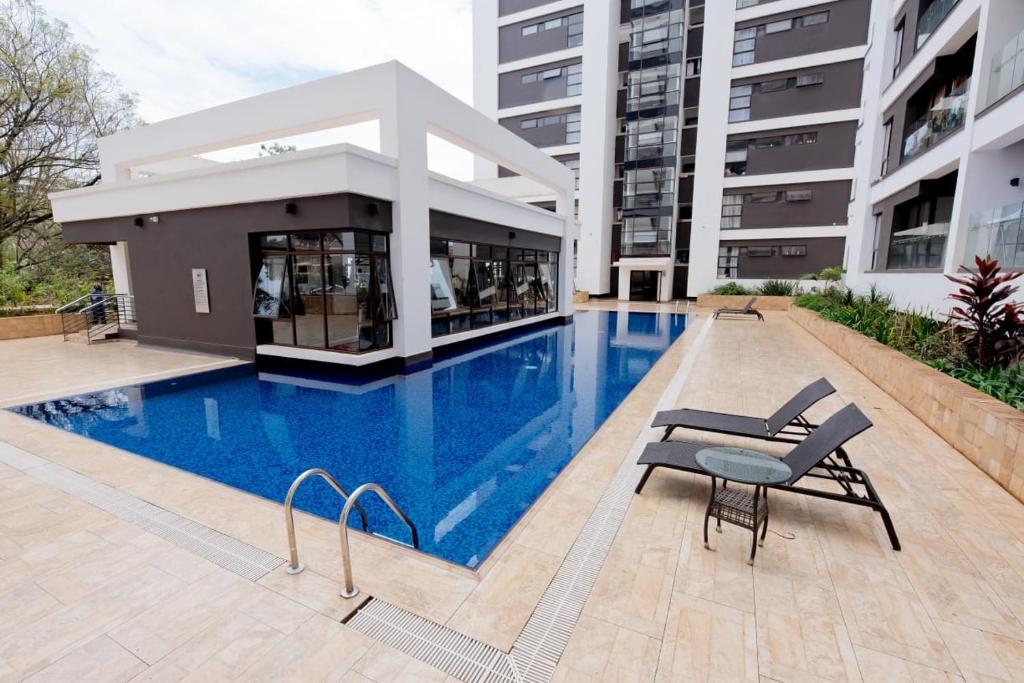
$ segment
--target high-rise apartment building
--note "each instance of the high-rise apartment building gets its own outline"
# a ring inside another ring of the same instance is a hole
[[[476,106],[528,140],[581,168],[577,286],[594,294],[612,294],[623,298],[663,300],[697,295],[721,279],[792,277],[842,262],[861,97],[860,90],[870,14],[870,0],[839,0],[813,3],[778,0],[756,4],[748,0],[708,3],[703,0],[602,0],[580,4],[526,0],[478,0],[475,18]],[[480,177],[504,175],[500,169],[479,168]],[[537,86],[533,74],[549,80]]]
[[[797,278],[829,266],[845,266],[852,286],[879,285],[905,303],[939,306],[950,287],[942,275],[971,262],[974,253],[993,253],[1013,267],[1024,267],[1024,236],[1016,237],[1022,198],[1017,178],[1024,155],[1024,106],[1018,94],[1024,77],[1024,3],[1019,0],[655,0],[475,0],[475,106],[578,172],[577,288],[624,299],[666,299],[694,296],[728,280],[749,284],[772,278]],[[543,204],[548,201],[529,181],[482,162],[476,169],[482,184]]]

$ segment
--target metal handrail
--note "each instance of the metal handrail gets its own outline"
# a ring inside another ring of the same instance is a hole
[[[91,293],[82,296],[74,300],[55,309],[54,313],[57,314],[61,313],[73,306],[86,299],[90,298],[92,295]],[[108,296],[105,293],[104,296]]]
[[[400,519],[411,532],[413,548],[419,549],[418,533],[415,526],[382,487],[374,483],[365,483],[356,489],[346,502],[339,519],[339,533],[345,584],[340,594],[344,598],[352,598],[360,592],[353,582],[350,552],[347,533],[348,529],[347,522],[348,515],[359,497],[367,491],[372,491],[377,494]]]
[[[289,544],[290,556],[290,562],[286,570],[289,574],[296,574],[302,572],[305,566],[298,562],[298,556],[293,514],[292,510],[293,498],[298,488],[304,481],[313,476],[318,476],[324,479],[346,502],[345,510],[349,509],[348,504],[351,499],[350,494],[325,470],[318,468],[312,468],[300,474],[294,481],[290,487],[284,503],[285,508],[286,526]],[[367,517],[362,507],[357,505],[361,518],[363,530],[368,531]]]

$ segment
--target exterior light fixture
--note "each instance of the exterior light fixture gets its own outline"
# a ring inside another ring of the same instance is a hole
[[[158,215],[152,215],[148,217],[148,221],[152,223],[159,223],[160,219]]]

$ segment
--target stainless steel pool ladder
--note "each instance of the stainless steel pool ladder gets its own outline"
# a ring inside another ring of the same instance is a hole
[[[346,501],[339,518],[339,537],[345,585],[340,593],[342,597],[351,598],[360,592],[353,582],[347,521],[353,507],[360,513],[362,530],[368,532],[367,518],[364,510],[357,502],[358,498],[369,490],[376,493],[388,506],[410,531],[413,547],[419,549],[418,533],[416,527],[381,486],[374,483],[364,483],[350,495],[326,470],[314,468],[304,472],[297,477],[289,489],[285,502],[285,513],[290,555],[290,562],[286,570],[290,575],[300,573],[305,568],[298,560],[292,505],[295,492],[304,481],[313,476],[321,476]]]

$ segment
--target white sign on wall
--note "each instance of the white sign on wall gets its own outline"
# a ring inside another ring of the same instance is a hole
[[[192,279],[194,298],[195,312],[210,314],[210,308],[207,275],[207,269],[192,269]]]

